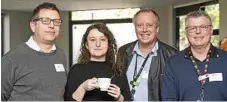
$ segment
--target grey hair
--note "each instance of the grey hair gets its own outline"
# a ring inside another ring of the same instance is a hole
[[[190,18],[195,18],[202,17],[202,16],[207,18],[212,26],[212,22],[211,18],[207,13],[207,12],[199,10],[200,11],[195,11],[188,13],[185,19],[185,22],[188,22],[186,21]],[[186,23],[185,23],[185,24],[186,24]]]
[[[158,14],[158,13],[153,10],[149,8],[144,8],[140,10],[134,15],[133,20],[134,25],[135,24],[135,20],[137,16],[141,13],[144,13],[149,12],[154,14],[156,19],[156,23],[159,25],[160,25],[160,18]]]

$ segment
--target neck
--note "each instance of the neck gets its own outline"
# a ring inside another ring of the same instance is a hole
[[[140,43],[139,41],[138,45],[139,43],[139,48],[143,56],[147,56],[151,51],[153,48],[155,44],[156,40],[150,43]]]
[[[106,61],[105,57],[101,56],[103,57],[95,57],[93,56],[89,59],[92,61],[102,62]]]
[[[37,43],[40,48],[42,52],[46,53],[50,53],[52,50],[52,48],[54,44],[52,43],[42,43],[38,40],[37,39],[34,35],[33,38],[36,43]]]
[[[211,47],[210,44],[208,46],[201,48],[195,48],[191,46],[190,49],[191,47],[191,51],[194,57],[201,61],[205,60],[209,51],[210,47]]]

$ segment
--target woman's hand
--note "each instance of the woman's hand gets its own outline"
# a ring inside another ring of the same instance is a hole
[[[107,92],[108,92],[109,95],[113,97],[118,101],[122,100],[123,102],[122,98],[124,97],[121,95],[121,90],[120,89],[117,85],[113,84],[110,84],[110,85]]]
[[[89,79],[88,79],[82,83],[83,88],[85,91],[89,91],[94,90],[97,86],[96,82],[97,84],[97,78],[93,77],[95,78]]]

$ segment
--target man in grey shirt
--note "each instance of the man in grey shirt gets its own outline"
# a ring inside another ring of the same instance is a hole
[[[20,45],[13,49],[3,56],[2,61],[2,70],[1,97],[2,101],[63,101],[63,95],[65,90],[65,86],[67,74],[66,63],[66,56],[63,50],[56,46],[55,45],[55,41],[59,35],[60,26],[62,22],[60,16],[59,11],[55,4],[46,2],[36,7],[33,11],[33,17],[30,23],[30,27],[33,33],[33,34],[27,42]]]

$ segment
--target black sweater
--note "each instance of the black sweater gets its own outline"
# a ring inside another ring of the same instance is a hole
[[[115,73],[114,72],[111,67],[107,62],[99,62],[91,61],[87,64],[77,64],[73,65],[69,73],[66,86],[64,97],[66,101],[74,101],[73,97],[72,99],[72,94],[75,92],[80,85],[82,83],[86,80],[94,77],[99,78],[105,77],[110,78],[114,75],[115,76],[112,78],[111,82],[112,84],[116,84],[121,89],[121,93],[124,97],[124,101],[129,101],[131,100],[131,96],[130,92],[127,78],[125,74],[121,75],[123,76],[118,76],[113,74]],[[84,96],[83,101],[115,101],[115,100],[112,96],[108,95],[106,91],[100,91],[99,89],[95,89],[91,91],[87,91]]]

